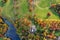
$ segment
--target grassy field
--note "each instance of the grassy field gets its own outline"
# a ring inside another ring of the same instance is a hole
[[[49,8],[51,4],[52,3],[56,4],[58,2],[50,0],[49,1],[47,0],[40,0],[40,1],[38,5],[39,6],[36,6],[35,12],[38,16],[40,18],[45,19],[48,12],[52,13],[51,14],[51,16],[47,19],[59,19],[59,17],[55,15],[54,16],[54,12],[53,14]]]
[[[58,19],[60,18],[56,15],[54,15],[54,12],[53,14],[49,8],[51,4],[51,3],[56,4],[60,2],[59,0],[48,0],[50,1],[46,0],[38,0],[36,1],[35,10],[34,8],[33,13],[30,13],[28,11],[28,4],[27,0],[22,1],[24,0],[22,0],[21,7],[21,13],[22,15],[27,14],[34,14],[34,13],[37,14],[37,17],[42,19],[46,19],[46,16],[49,11],[51,14],[51,16],[47,19]]]
[[[38,15],[37,17],[41,18],[41,19],[46,19],[46,16],[49,11],[51,13],[51,16],[48,19],[59,19],[58,16],[54,15],[49,8],[51,4],[52,3],[56,4],[56,3],[59,3],[60,2],[59,0],[50,0],[48,1],[48,0],[38,0],[38,1],[36,0],[37,3],[36,3],[37,5],[35,5],[35,8],[33,12]],[[2,9],[4,10],[2,11],[3,16],[9,17],[8,18],[15,18],[15,16],[14,15],[16,15],[13,13],[13,0],[9,0],[6,2]],[[18,9],[18,11],[17,11],[19,13],[18,18],[22,17],[22,16],[24,16],[25,14],[33,14],[33,13],[31,13],[28,11],[28,1],[27,0],[20,0],[20,1],[18,0],[19,1],[19,4],[18,4],[20,8]],[[1,1],[1,0],[0,0]],[[38,2],[39,1],[39,2]]]

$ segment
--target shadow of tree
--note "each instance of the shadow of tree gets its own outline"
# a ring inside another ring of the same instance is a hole
[[[45,19],[48,19],[49,17],[50,16],[46,16]]]
[[[51,11],[54,15],[59,17],[60,20],[60,16],[56,11],[56,9],[52,8],[50,8]]]

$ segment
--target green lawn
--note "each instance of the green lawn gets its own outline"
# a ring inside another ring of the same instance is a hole
[[[40,0],[40,2],[38,6],[36,6],[35,12],[38,16],[40,18],[45,19],[48,12],[52,13],[51,14],[51,16],[47,19],[59,19],[59,17],[53,14],[51,10],[49,9],[51,1],[52,3],[56,4],[58,2],[54,1],[52,2],[52,0],[47,1],[49,0],[47,0],[43,1],[45,0]]]
[[[51,16],[47,19],[59,19],[59,17],[55,15],[54,16],[54,12],[53,14],[52,12],[49,8],[51,4],[49,3],[54,3],[55,4],[59,3],[59,0],[54,1],[56,0],[48,0],[50,1],[46,0],[38,0],[39,2],[36,7],[36,5],[35,4],[35,8],[33,12],[39,16],[36,16],[42,19],[46,19],[46,16],[49,11],[51,14]],[[28,4],[27,0],[22,1],[24,0],[22,0],[21,7],[20,11],[21,9],[20,13],[21,11],[22,14],[23,15],[28,13],[28,14],[32,14],[34,13],[30,13],[28,11]]]
[[[51,14],[51,16],[47,19],[59,19],[58,16],[54,15],[49,8],[50,7],[50,3],[54,3],[55,4],[60,2],[59,0],[48,0],[50,1],[46,0],[38,0],[39,2],[36,7],[36,5],[35,4],[35,8],[33,12],[39,16],[36,16],[42,19],[46,19],[46,16],[49,11]],[[5,16],[9,18],[14,18],[15,16],[14,17],[15,14],[13,12],[13,1],[12,0],[8,0],[8,1],[3,7],[3,13],[2,11],[3,16]],[[27,0],[19,0],[21,1],[17,0],[19,1],[19,4],[18,4],[20,8],[16,11],[19,13],[18,18],[22,17],[26,14],[32,14],[34,13],[30,13],[28,10],[28,4]],[[1,1],[2,0],[0,0],[0,1]]]

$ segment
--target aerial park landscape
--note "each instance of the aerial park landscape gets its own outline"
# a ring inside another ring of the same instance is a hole
[[[0,0],[0,40],[60,40],[60,0]]]

